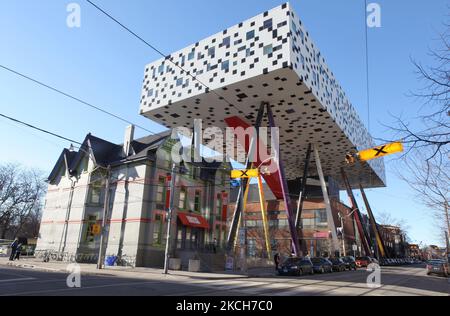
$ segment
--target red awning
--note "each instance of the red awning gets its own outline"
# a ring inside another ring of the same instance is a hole
[[[178,217],[182,223],[182,224],[186,226],[202,228],[209,229],[209,225],[206,219],[200,215],[189,213],[178,213]]]

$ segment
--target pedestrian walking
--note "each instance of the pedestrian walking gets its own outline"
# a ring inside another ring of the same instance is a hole
[[[17,246],[15,256],[13,260],[19,260],[20,258],[20,256],[22,248],[22,244],[20,242]]]
[[[217,253],[217,249],[218,243],[217,238],[214,238],[213,245],[213,252],[216,253]]]
[[[278,270],[281,259],[279,253],[277,252],[274,256],[275,269]]]
[[[9,260],[12,261],[15,259],[17,247],[18,247],[19,241],[17,237],[10,246],[11,250],[11,252]]]

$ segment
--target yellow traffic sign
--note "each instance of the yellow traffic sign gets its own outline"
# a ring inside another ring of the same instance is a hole
[[[100,235],[101,233],[101,225],[99,224],[96,224],[92,225],[92,234],[95,235]]]
[[[400,142],[396,142],[388,144],[361,151],[358,154],[359,159],[363,161],[366,161],[383,157],[392,154],[396,153],[403,152],[404,148],[402,143]]]
[[[231,173],[231,178],[235,179],[244,178],[257,178],[259,175],[259,170],[257,169],[249,169],[245,170],[232,170]]]

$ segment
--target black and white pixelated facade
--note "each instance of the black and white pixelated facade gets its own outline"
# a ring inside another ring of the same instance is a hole
[[[193,127],[193,119],[203,119],[203,127],[214,126],[225,128],[224,118],[238,116],[253,124],[261,102],[268,102],[272,107],[276,123],[280,128],[280,149],[285,166],[286,176],[290,179],[301,177],[303,160],[308,142],[318,145],[325,174],[332,176],[339,181],[339,168],[345,166],[344,157],[346,153],[368,148],[374,145],[371,137],[339,84],[326,64],[324,58],[312,41],[297,15],[287,3],[229,28],[146,66],[140,105],[141,114],[169,128],[180,126]],[[356,184],[360,182],[367,187],[385,186],[384,162],[381,158],[367,163],[346,167],[351,183]]]

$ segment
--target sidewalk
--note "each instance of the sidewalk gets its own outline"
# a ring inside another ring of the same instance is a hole
[[[113,267],[107,267],[101,270],[97,269],[95,264],[79,264],[82,274],[120,277],[123,278],[145,278],[159,276],[163,276],[163,269],[138,267],[136,268],[115,266]],[[213,279],[239,279],[253,277],[270,277],[275,275],[273,268],[259,268],[249,270],[247,275],[240,271],[227,271],[216,273],[180,271],[169,270],[169,275],[189,278],[215,280]],[[67,267],[70,263],[56,261],[44,262],[34,258],[28,258],[24,257],[17,261],[9,261],[7,257],[0,257],[0,265],[7,266],[30,269],[34,269],[43,271],[52,272],[67,273]]]

